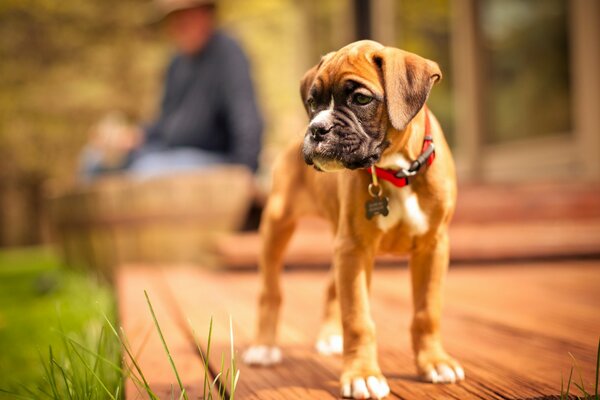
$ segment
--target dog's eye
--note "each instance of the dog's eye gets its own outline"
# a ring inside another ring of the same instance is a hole
[[[359,93],[358,93],[353,96],[353,102],[359,105],[365,105],[370,103],[373,99],[372,97]]]
[[[316,106],[315,102],[313,98],[309,98],[307,101],[308,109],[311,111],[309,112],[314,112],[316,108]]]

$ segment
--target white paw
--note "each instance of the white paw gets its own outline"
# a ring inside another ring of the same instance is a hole
[[[461,381],[465,379],[465,374],[463,369],[458,365],[452,366],[444,363],[440,363],[433,367],[428,368],[423,375],[423,380],[434,383],[455,383]]]
[[[324,339],[318,339],[316,346],[318,353],[329,356],[330,355],[338,355],[343,353],[343,339],[341,335],[331,335]]]
[[[282,354],[280,348],[275,346],[257,345],[249,348],[243,353],[242,358],[243,362],[249,365],[269,366],[281,363],[282,359]]]
[[[343,398],[360,399],[381,399],[389,395],[390,390],[385,378],[378,378],[374,376],[369,376],[366,380],[363,378],[355,378],[350,381],[342,383],[341,395]]]

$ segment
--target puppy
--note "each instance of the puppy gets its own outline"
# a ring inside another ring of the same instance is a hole
[[[276,333],[282,296],[280,281],[283,254],[299,218],[310,213],[328,219],[335,236],[332,280],[326,296],[325,315],[316,348],[325,355],[343,351],[342,396],[355,399],[382,398],[389,394],[389,387],[378,365],[374,323],[370,314],[368,294],[375,255],[380,253],[409,254],[414,308],[411,331],[417,371],[424,380],[435,383],[453,383],[464,379],[463,368],[443,349],[440,332],[440,318],[442,303],[442,286],[449,262],[448,226],[455,208],[456,190],[455,168],[450,151],[438,122],[425,105],[431,88],[442,76],[438,64],[417,55],[371,41],[358,41],[324,56],[318,64],[307,72],[301,82],[301,95],[310,120],[304,139],[285,150],[275,163],[272,190],[261,221],[262,246],[260,260],[262,287],[259,302],[258,334],[254,345],[246,351],[243,358],[247,364],[270,365],[281,361],[281,352],[276,346]]]

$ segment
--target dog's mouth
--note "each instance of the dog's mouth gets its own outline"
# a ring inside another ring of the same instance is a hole
[[[378,162],[384,149],[387,145],[382,147],[381,144],[377,146],[371,151],[362,146],[328,145],[324,143],[307,143],[306,139],[303,148],[303,156],[305,161],[308,165],[312,165],[318,170],[328,172],[346,169],[352,170],[368,168]]]

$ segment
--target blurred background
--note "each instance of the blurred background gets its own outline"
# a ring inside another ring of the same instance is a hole
[[[344,0],[221,0],[218,9],[221,25],[241,42],[250,59],[266,130],[259,174],[265,182],[273,157],[292,137],[301,133],[306,119],[298,96],[298,78],[324,54],[356,39],[367,37],[423,55],[440,63],[445,78],[432,92],[430,105],[440,119],[454,150],[462,183],[599,181],[600,175],[599,51],[600,21],[597,2],[582,0],[468,0],[378,1]],[[46,188],[69,188],[74,182],[77,157],[91,126],[110,111],[122,111],[132,122],[151,120],[157,110],[163,76],[171,50],[159,27],[146,25],[148,2],[143,0],[89,2],[44,0],[28,1],[5,0],[0,6],[0,246],[35,244],[47,239],[44,229],[43,196]]]

